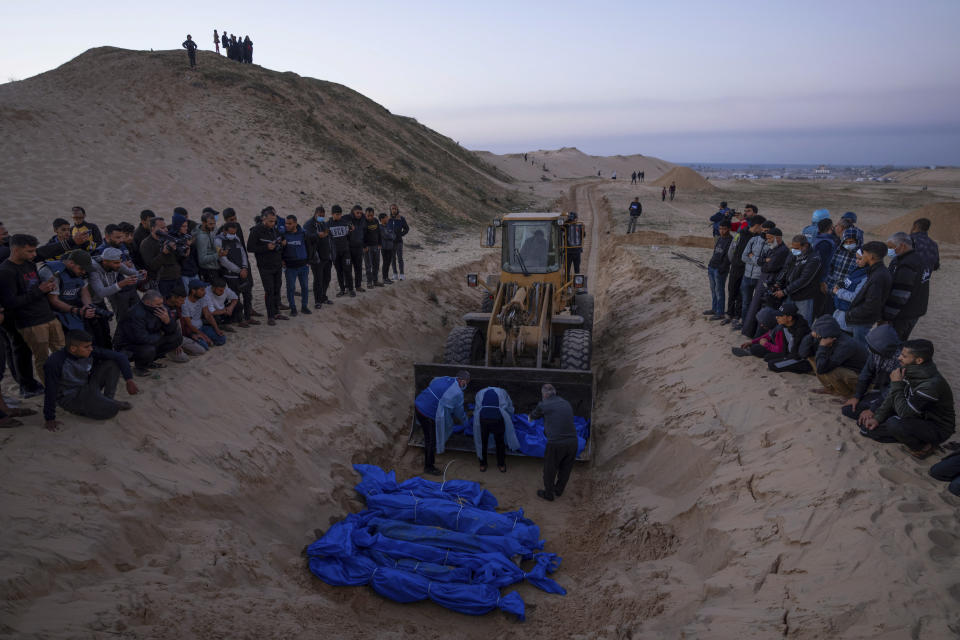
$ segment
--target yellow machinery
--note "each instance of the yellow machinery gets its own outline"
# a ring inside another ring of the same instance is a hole
[[[593,297],[586,292],[586,276],[568,274],[568,250],[582,248],[583,226],[570,216],[559,213],[511,213],[497,219],[484,231],[482,246],[493,248],[500,244],[500,273],[481,280],[479,274],[467,274],[467,285],[484,291],[480,310],[463,315],[464,325],[451,330],[444,347],[443,364],[415,364],[415,382],[418,393],[436,376],[452,376],[463,368],[471,373],[471,387],[494,385],[506,389],[518,408],[530,408],[538,402],[540,385],[550,383],[573,405],[576,415],[590,419],[593,405],[593,374],[591,369]],[[462,443],[452,436],[446,448],[472,450],[473,441],[465,438]],[[415,427],[411,433],[411,444],[421,444],[422,436]],[[590,458],[589,446],[579,458]]]

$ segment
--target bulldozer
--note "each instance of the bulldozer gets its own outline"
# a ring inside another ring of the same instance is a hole
[[[466,274],[466,286],[483,291],[478,310],[463,315],[463,326],[453,327],[446,340],[441,364],[414,364],[415,391],[419,394],[436,376],[455,376],[458,370],[467,370],[472,377],[466,394],[467,404],[473,399],[471,393],[487,386],[498,386],[509,392],[517,413],[527,413],[540,401],[540,385],[550,382],[572,406],[576,415],[590,420],[593,408],[594,378],[591,367],[594,297],[587,292],[587,276],[579,274],[569,275],[568,249],[582,248],[584,228],[570,213],[509,213],[495,220],[483,230],[481,245],[487,248],[500,248],[500,272],[482,279],[478,273]],[[474,451],[473,439],[454,433],[446,443],[446,449]],[[410,444],[422,447],[423,437],[416,420],[411,420]],[[577,459],[588,460],[592,450],[592,436]]]

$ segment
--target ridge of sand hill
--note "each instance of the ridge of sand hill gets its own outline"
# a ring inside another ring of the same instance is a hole
[[[452,222],[521,206],[507,182],[511,179],[448,138],[407,117],[398,116],[343,85],[231,62],[223,57],[201,52],[198,68],[191,72],[182,51],[143,52],[106,47],[91,49],[51,72],[0,86],[0,134],[5,142],[0,174],[4,175],[5,193],[7,227],[48,234],[51,218],[68,213],[71,205],[82,204],[96,223],[134,218],[143,207],[164,213],[181,204],[197,215],[203,206],[236,208],[243,223],[270,203],[283,212],[309,213],[316,204],[372,204],[378,209],[396,201],[405,212],[426,212],[425,220]]]
[[[631,155],[601,156],[589,155],[574,147],[564,147],[556,150],[539,150],[523,153],[497,154],[487,151],[474,151],[476,155],[485,162],[508,174],[518,181],[533,181],[545,179],[563,179],[593,177],[600,171],[603,178],[610,178],[614,170],[618,175],[618,179],[629,179],[632,171],[644,171],[646,181],[651,181],[673,168],[673,164],[655,157],[637,154]]]
[[[946,202],[926,205],[871,230],[876,235],[882,240],[899,231],[910,232],[914,221],[918,218],[928,218],[931,222],[929,236],[934,240],[941,243],[960,244],[960,202]]]
[[[883,177],[892,179],[904,184],[926,185],[949,186],[960,187],[960,167],[940,167],[935,169],[923,168],[895,171],[885,174]]]
[[[719,189],[694,170],[683,166],[676,166],[668,172],[652,182],[656,186],[669,187],[670,183],[675,183],[679,191],[716,191]]]

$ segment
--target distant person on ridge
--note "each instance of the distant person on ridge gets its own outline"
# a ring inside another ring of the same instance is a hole
[[[637,222],[642,212],[642,206],[637,196],[629,206],[629,219],[630,217],[627,234],[635,232]]]
[[[396,204],[391,204],[390,209],[390,218],[388,225],[392,228],[395,237],[394,242],[394,250],[391,262],[392,269],[395,279],[404,280],[403,237],[409,233],[410,228],[404,216],[400,215],[398,205]]]
[[[196,55],[197,45],[192,39],[191,35],[188,34],[186,40],[181,44],[187,51],[191,69],[196,67]]]
[[[222,47],[226,55],[230,54],[229,53],[228,49],[229,47],[229,39],[225,30],[221,34],[221,41]]]
[[[252,64],[253,48],[253,44],[249,36],[245,36],[243,43],[242,54],[242,61],[249,64]]]
[[[677,189],[675,182],[671,182],[669,189],[670,200],[672,201],[674,200]]]
[[[637,171],[636,173],[635,171],[631,173],[631,184],[636,184],[637,182]]]
[[[640,183],[644,183],[645,177],[645,172],[643,171],[639,171],[638,174],[639,181]]]
[[[667,189],[666,187],[663,187],[661,193],[661,201],[666,201]]]
[[[215,47],[215,51],[219,56],[220,52],[220,38],[217,29],[214,29],[213,36]]]

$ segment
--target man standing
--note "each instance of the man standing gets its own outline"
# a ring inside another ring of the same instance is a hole
[[[433,475],[442,475],[441,471],[435,467],[435,456],[437,452],[442,453],[447,438],[453,431],[454,420],[462,424],[466,422],[463,391],[469,383],[470,375],[467,371],[460,370],[455,378],[447,376],[435,377],[424,390],[417,395],[415,402],[415,417],[422,430],[424,439],[424,472]]]
[[[577,455],[578,444],[573,411],[570,403],[556,394],[556,389],[550,384],[544,384],[541,388],[542,400],[529,415],[531,419],[544,418],[544,433],[547,441],[544,457],[543,481],[544,489],[537,490],[537,495],[546,501],[552,501],[563,494]]]
[[[196,55],[197,45],[192,39],[191,35],[188,34],[185,41],[182,43],[182,47],[186,49],[188,54],[189,63],[191,68],[195,68],[196,64]]]
[[[743,320],[742,334],[752,339],[757,326],[756,318],[764,300],[774,288],[776,280],[785,263],[790,251],[782,241],[782,231],[775,227],[769,227],[764,233],[765,245],[757,259],[757,264],[760,270],[760,275],[746,316]]]
[[[669,187],[669,191],[670,201],[673,201],[675,197],[677,191],[677,187],[675,183],[676,182],[671,182],[670,186]]]
[[[567,216],[567,219],[564,226],[566,242],[566,269],[565,280],[569,280],[571,268],[575,274],[580,274],[580,267],[582,254],[583,226],[579,221],[577,212],[570,211]],[[580,227],[577,229],[572,229],[572,227]]]
[[[287,317],[279,313],[280,299],[280,291],[282,284],[282,253],[284,245],[284,240],[276,227],[278,218],[272,208],[268,207],[261,211],[261,221],[251,231],[247,246],[248,252],[255,254],[259,273],[265,296],[268,320],[268,325],[274,326],[277,320],[287,320]]]
[[[940,262],[939,249],[937,243],[930,238],[928,234],[932,222],[926,218],[918,218],[913,224],[910,235],[915,250],[920,257],[924,267],[932,273],[940,268]]]
[[[143,240],[140,246],[140,254],[147,270],[149,279],[155,282],[162,295],[170,291],[176,284],[181,283],[181,267],[173,242],[167,240],[167,227],[164,218],[155,217],[150,219],[151,231],[149,236]]]
[[[368,288],[384,286],[379,281],[379,270],[380,251],[382,246],[380,225],[373,208],[369,206],[365,211],[364,236],[364,259],[367,283]]]
[[[788,260],[772,294],[776,298],[783,300],[788,299],[795,303],[804,319],[810,324],[813,318],[815,299],[820,294],[820,273],[822,265],[819,254],[813,250],[805,235],[799,234],[793,237],[791,252],[792,256]]]
[[[43,383],[44,370],[43,366],[50,354],[64,347],[64,336],[61,325],[50,306],[47,296],[55,287],[54,277],[42,282],[33,262],[36,255],[38,240],[33,236],[17,234],[11,237],[11,253],[9,258],[0,265],[0,304],[6,312],[14,316],[15,325],[32,352],[37,376]]]
[[[135,266],[139,269],[147,269],[146,265],[142,258],[140,250],[141,245],[144,239],[150,235],[151,231],[151,221],[156,215],[150,210],[143,210],[140,214],[140,222],[133,234],[133,247],[131,253]]]
[[[100,309],[106,309],[106,301],[109,300],[114,312],[118,318],[118,322],[125,315],[129,308],[139,301],[136,291],[136,286],[139,280],[139,272],[123,264],[121,251],[112,247],[108,247],[102,252],[99,264],[94,261],[88,274],[91,297],[91,302]]]
[[[298,315],[296,300],[296,288],[299,281],[301,292],[301,312],[308,315],[312,313],[309,308],[309,279],[310,269],[308,265],[308,249],[306,235],[302,227],[298,223],[296,216],[291,214],[286,217],[283,236],[285,242],[283,252],[283,261],[285,266],[286,288],[287,297],[291,316]]]
[[[215,46],[215,51],[219,56],[220,52],[220,37],[217,29],[214,28],[213,39]]]
[[[334,205],[331,210],[332,219],[328,226],[333,245],[334,265],[338,281],[339,291],[335,296],[342,297],[349,290],[350,297],[356,297],[351,270],[351,260],[349,240],[349,235],[352,228],[350,221],[342,218],[342,208],[338,205]]]
[[[219,251],[215,245],[216,225],[216,217],[219,212],[207,207],[202,214],[200,228],[196,235],[195,246],[200,278],[209,283],[220,275]]]
[[[892,284],[891,274],[883,263],[886,247],[882,242],[869,242],[863,248],[857,264],[867,269],[866,281],[859,289],[846,312],[845,321],[858,343],[867,346],[866,336],[875,323],[881,320],[885,303],[889,296]]]
[[[753,216],[749,221],[745,221],[733,237],[727,255],[730,265],[730,270],[728,275],[727,306],[727,316],[721,323],[726,324],[732,322],[737,323],[742,315],[744,306],[750,303],[745,301],[742,294],[743,288],[743,281],[746,271],[746,264],[743,258],[744,251],[752,238],[759,233],[764,219],[756,220],[757,216]]]
[[[637,173],[638,172],[634,171],[631,174],[631,184],[636,184],[637,182]]]
[[[888,254],[891,259],[890,268],[892,279],[890,293],[883,310],[883,320],[891,323],[903,341],[907,341],[912,331],[921,317],[926,314],[929,299],[930,271],[925,265],[924,260],[914,248],[910,236],[903,232],[897,232],[887,240]]]
[[[955,414],[952,390],[933,362],[934,346],[929,340],[917,339],[904,342],[899,358],[902,368],[892,371],[890,375],[891,384],[887,397],[872,418],[865,420],[861,428],[861,434],[881,442],[899,442],[907,446],[909,453],[919,460],[925,458],[934,452],[934,447],[948,439],[955,431]]]
[[[389,278],[389,271],[393,256],[395,244],[395,235],[388,225],[388,215],[381,212],[378,216],[380,225],[381,245],[382,279],[384,284],[392,284],[393,280]]]
[[[728,207],[728,203],[725,201],[720,202],[718,211],[709,218],[709,220],[712,224],[713,233],[714,237],[719,235],[719,223],[724,220],[729,222],[732,216],[732,212]]]
[[[334,304],[328,298],[327,293],[331,279],[331,272],[333,256],[333,242],[325,218],[325,210],[323,206],[317,206],[313,215],[304,225],[308,249],[308,258],[313,275],[313,288],[315,304],[315,309],[321,309],[324,304]]]
[[[234,220],[225,224],[219,234],[214,238],[214,245],[219,257],[219,263],[224,271],[223,278],[227,284],[242,300],[240,324],[257,325],[261,324],[253,317],[252,294],[252,280],[248,255],[241,236],[239,224]]]
[[[730,263],[728,252],[732,243],[732,238],[730,234],[730,223],[726,220],[719,222],[719,234],[715,240],[715,245],[713,253],[708,263],[708,272],[712,302],[711,310],[704,311],[704,315],[710,315],[710,320],[720,320],[724,319],[725,301],[725,289],[726,279],[730,269]]]
[[[642,213],[642,206],[637,196],[630,204],[628,209],[629,217],[629,221],[627,233],[633,233],[636,228],[637,222]]]
[[[358,293],[367,291],[362,287],[363,281],[364,255],[364,241],[366,233],[366,222],[363,216],[363,208],[359,205],[355,205],[351,211],[349,239],[350,260],[353,266],[353,272],[355,289]]]
[[[394,243],[394,252],[392,262],[391,262],[394,279],[404,280],[403,238],[408,233],[410,229],[405,217],[400,215],[397,204],[391,204],[390,209],[390,218],[389,223],[394,233],[395,238]]]
[[[494,437],[498,470],[502,473],[506,472],[505,458],[507,441],[512,449],[519,450],[519,444],[513,426],[514,407],[506,390],[498,387],[486,387],[476,394],[473,418],[473,430],[475,446],[480,464],[480,472],[487,471],[487,455],[490,437]]]
[[[114,417],[119,411],[132,409],[131,403],[114,399],[119,376],[123,375],[128,395],[134,395],[139,392],[127,357],[121,353],[93,346],[91,334],[80,331],[71,331],[66,336],[66,346],[51,355],[44,365],[46,385],[43,411],[46,430],[57,431],[60,423],[56,419],[56,410],[58,406],[73,414],[97,420],[105,420]]]

